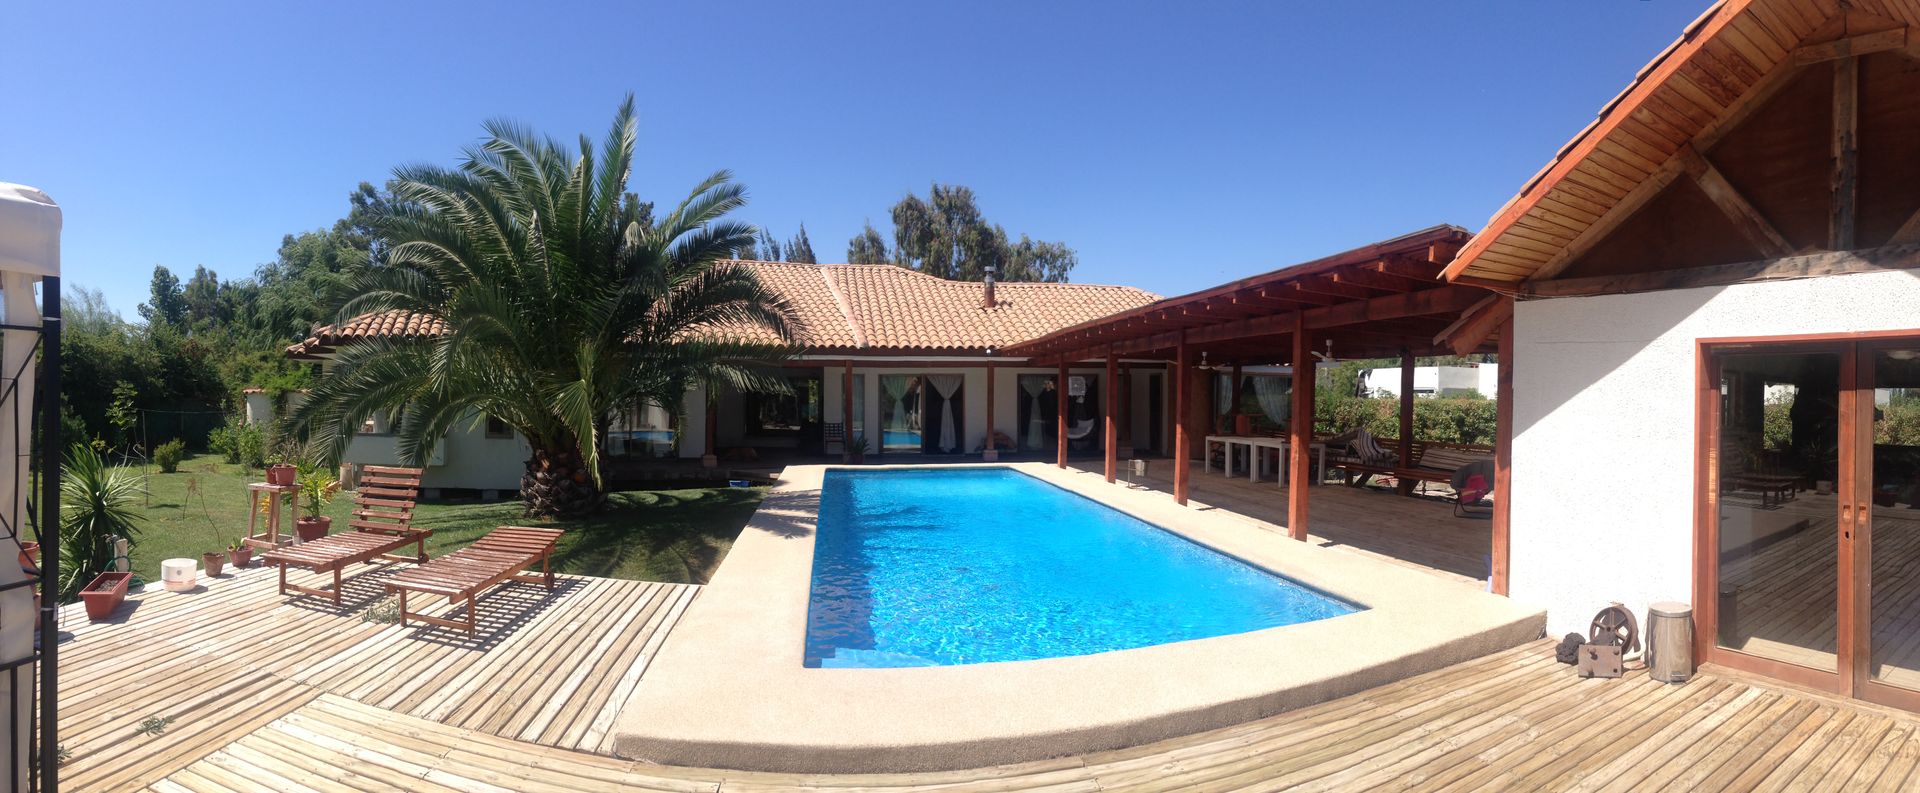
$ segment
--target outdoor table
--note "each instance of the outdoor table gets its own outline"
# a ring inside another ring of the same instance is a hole
[[[1236,445],[1248,446],[1248,482],[1257,482],[1262,469],[1262,458],[1258,450],[1264,448],[1276,449],[1279,453],[1278,482],[1284,487],[1289,480],[1290,459],[1287,451],[1290,444],[1287,437],[1269,436],[1208,435],[1204,437],[1203,454],[1203,473],[1211,472],[1211,449],[1213,444],[1220,443],[1223,449],[1223,470],[1226,477],[1234,476],[1233,450]],[[1317,452],[1318,470],[1324,472],[1326,468],[1326,443],[1316,441],[1309,444],[1309,451]]]
[[[290,532],[283,538],[280,532],[281,522],[280,496],[291,496],[291,516],[289,525],[297,524],[299,517],[299,484],[279,485],[263,482],[248,484],[250,511],[248,532],[242,542],[249,546],[269,550],[278,548],[293,541],[295,536]],[[264,534],[258,531],[260,493],[268,494],[267,524]]]

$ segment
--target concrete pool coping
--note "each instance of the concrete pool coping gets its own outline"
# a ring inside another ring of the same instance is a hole
[[[839,466],[789,466],[661,649],[614,726],[616,755],[658,763],[798,773],[931,771],[970,768],[1112,749],[1253,720],[1478,657],[1541,636],[1545,611],[1358,554],[1297,542],[1227,515],[1180,507],[1163,495],[1106,483],[1099,475],[1037,463],[985,464],[1026,473],[1253,564],[1366,607],[1364,612],[1267,630],[1082,656],[966,665],[873,669],[805,668],[804,653],[814,537],[823,474]],[[919,466],[858,466],[866,471]]]

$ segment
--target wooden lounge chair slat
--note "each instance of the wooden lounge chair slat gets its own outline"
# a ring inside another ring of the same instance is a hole
[[[425,541],[433,532],[411,527],[411,508],[417,497],[421,469],[366,465],[352,515],[361,519],[348,523],[352,531],[335,534],[316,540],[269,551],[262,555],[263,563],[279,566],[280,594],[295,592],[331,598],[336,606],[340,605],[341,569],[353,564],[387,560],[422,562],[427,561]],[[290,565],[333,574],[332,587],[313,588],[289,584],[286,579]],[[399,556],[393,553],[409,545],[416,546],[413,556]],[[386,511],[382,508],[394,504],[407,505],[403,511]]]
[[[550,566],[551,553],[563,532],[558,529],[533,529],[525,527],[501,527],[467,546],[417,567],[400,572],[386,582],[387,590],[398,594],[400,602],[400,623],[405,627],[409,618],[432,624],[465,629],[470,636],[476,632],[479,594],[498,584],[513,581],[537,581],[552,589],[554,582]],[[466,620],[465,624],[408,610],[407,595],[411,592],[443,596],[450,600],[466,600]],[[526,575],[525,570],[537,561],[542,568],[539,578]]]

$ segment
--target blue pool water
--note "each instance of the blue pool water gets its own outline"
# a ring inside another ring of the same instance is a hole
[[[948,665],[1080,655],[1257,630],[1351,614],[1360,608],[1197,544],[1081,496],[1006,468],[828,472],[824,482],[814,556],[806,642],[807,667],[891,667]]]

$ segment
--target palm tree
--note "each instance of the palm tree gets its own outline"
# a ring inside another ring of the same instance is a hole
[[[437,439],[462,422],[476,425],[490,415],[517,430],[532,446],[520,488],[528,513],[568,515],[589,512],[605,501],[599,461],[607,427],[615,415],[645,403],[677,406],[690,384],[724,383],[745,391],[780,392],[785,383],[749,362],[775,360],[789,353],[790,309],[746,268],[721,260],[753,239],[756,228],[723,217],[746,202],[743,191],[724,170],[704,179],[674,211],[654,222],[650,205],[625,192],[637,139],[633,97],[628,95],[598,153],[583,134],[576,153],[509,121],[488,122],[488,140],[467,149],[458,168],[417,165],[396,169],[391,201],[374,220],[388,247],[385,263],[356,273],[335,322],[375,312],[411,312],[443,324],[444,332],[432,340],[375,339],[343,347],[306,402],[290,415],[288,430],[306,436],[320,461],[335,463],[362,422],[377,414],[392,417],[404,461],[421,465]]]

